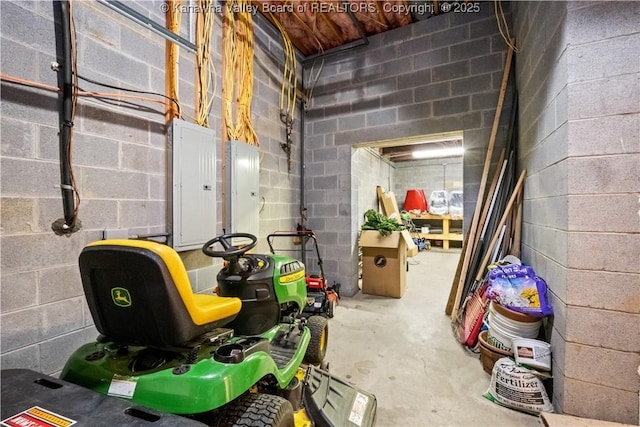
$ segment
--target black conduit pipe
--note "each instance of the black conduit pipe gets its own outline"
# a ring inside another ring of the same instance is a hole
[[[73,78],[71,44],[70,6],[68,1],[55,1],[53,5],[59,5],[60,11],[60,17],[61,45],[62,49],[60,61],[62,74],[58,79],[61,92],[61,102],[59,134],[59,145],[61,188],[64,218],[56,220],[52,225],[52,230],[58,235],[67,235],[78,230],[80,225],[76,223],[75,200],[75,190],[72,183],[71,175],[70,152],[72,120],[73,96]]]

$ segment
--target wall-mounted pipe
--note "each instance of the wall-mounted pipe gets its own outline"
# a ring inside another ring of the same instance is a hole
[[[70,9],[69,1],[54,2],[54,6],[58,5],[60,13],[60,27],[61,38],[60,61],[62,74],[58,76],[59,86],[61,90],[61,108],[59,114],[60,121],[59,130],[59,146],[61,189],[64,217],[53,222],[52,229],[56,234],[63,235],[71,234],[81,227],[76,217],[75,190],[72,183],[70,150],[73,122],[73,81]]]

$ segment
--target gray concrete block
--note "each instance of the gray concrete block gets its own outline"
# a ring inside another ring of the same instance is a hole
[[[135,116],[129,115],[124,111],[121,113],[110,110],[106,110],[94,105],[82,105],[78,114],[80,118],[78,131],[91,135],[103,136],[108,135],[113,139],[146,144],[149,139],[149,121]]]
[[[367,49],[366,58],[366,66],[374,65],[394,59],[398,57],[399,49],[397,45],[390,45],[375,49]]]
[[[380,64],[370,66],[364,66],[361,68],[357,68],[352,72],[351,77],[351,83],[355,85],[362,84],[370,81],[379,79],[383,77],[382,70],[382,65]]]
[[[498,33],[498,29],[495,18],[491,17],[483,20],[471,23],[469,26],[470,39],[475,39],[494,34]]]
[[[141,201],[120,201],[118,204],[119,225],[125,228],[129,228],[137,226],[159,226],[165,223],[165,202]]]
[[[333,147],[317,149],[313,150],[313,162],[329,162],[338,158],[337,153],[337,148]]]
[[[93,168],[84,168],[82,175],[82,182],[81,187],[84,193],[89,192],[96,198],[113,199],[144,199],[148,197],[148,175],[140,173],[108,170]]]
[[[55,126],[59,123],[57,109],[57,98],[54,94],[40,90],[28,88],[23,86],[9,85],[2,84],[2,99],[1,112],[3,117],[18,119],[33,123],[43,123]]]
[[[633,425],[638,423],[638,393],[621,390],[616,388],[603,386],[566,377],[564,381],[562,408],[563,413],[585,418],[605,420]]]
[[[0,15],[7,17],[11,17],[11,19],[4,20],[2,28],[2,37],[25,44],[34,48],[39,51],[46,52],[52,54],[56,52],[55,37],[55,29],[53,20],[42,16],[28,9],[21,7],[21,2],[2,2],[0,5]]]
[[[338,216],[338,207],[334,204],[314,204],[312,210],[312,215],[320,217],[328,218],[332,218]],[[329,236],[336,233],[331,233],[323,232],[323,240],[322,244],[326,245],[329,244],[333,244],[329,240]],[[336,240],[335,235],[333,240]]]
[[[351,102],[356,102],[360,100],[364,99],[364,87],[356,87],[344,88],[338,92],[337,99],[338,104],[347,104]]]
[[[449,48],[451,61],[455,61],[477,57],[482,57],[489,54],[491,49],[490,46],[490,38],[483,38],[481,39],[473,40],[468,42],[450,46]]]
[[[431,81],[431,69],[426,69],[415,71],[402,75],[398,77],[398,89],[410,89],[415,87],[429,84]],[[405,102],[410,102],[410,100],[407,100],[406,95],[404,95]],[[383,101],[384,104],[384,98]]]
[[[121,31],[131,31],[104,15],[104,9],[95,6],[90,3],[82,2],[73,8],[74,14],[74,21],[76,24],[76,32],[95,39],[99,40],[104,43],[115,48],[121,48],[120,35]]]
[[[473,94],[471,97],[471,110],[475,111],[480,110],[487,110],[492,109],[493,114],[489,114],[490,122],[486,122],[486,126],[489,127],[493,122],[495,115],[495,109],[497,105],[498,99],[499,94],[494,91],[477,94]]]
[[[470,75],[476,75],[488,73],[502,70],[504,63],[501,53],[494,53],[496,54],[484,55],[480,57],[471,58],[469,62],[470,64]]]
[[[110,200],[100,200],[82,199],[78,213],[80,219],[85,230],[93,229],[97,229],[101,230],[107,227],[113,227],[118,223],[117,210],[117,202]],[[51,223],[58,218],[62,218],[63,212],[62,201],[58,198],[56,199],[39,199],[37,217],[38,231],[43,232],[48,232],[51,228]]]
[[[0,356],[0,364],[3,370],[6,369],[30,369],[39,372],[41,371],[39,362],[40,362],[39,348],[37,344],[31,346],[25,347],[17,350],[3,353]]]
[[[65,334],[83,327],[84,323],[83,310],[84,297],[78,297],[49,304],[39,306],[41,322],[39,326],[40,336],[40,340],[43,340],[55,337],[59,335]]]
[[[20,42],[15,42],[6,38],[4,32],[4,27],[2,37],[0,40],[0,49],[3,53],[0,59],[0,65],[4,74],[6,74],[30,80],[36,80],[37,73],[36,50]]]
[[[416,22],[411,25],[413,32],[414,36],[417,36],[443,30],[449,27],[449,13],[442,13],[437,15],[432,16],[428,19]]]
[[[0,342],[4,353],[22,347],[36,343],[40,338],[40,309],[36,307],[0,315],[3,330],[0,338]]]
[[[37,279],[36,272],[26,272],[2,276],[2,285],[0,288],[0,305],[2,313],[6,313],[17,310],[34,306],[37,302]]]
[[[34,220],[36,209],[34,205],[34,199],[14,198],[2,198],[2,202],[0,208],[1,212],[0,229],[2,235],[35,232],[37,227]]]
[[[567,50],[567,60],[569,83],[598,79],[640,72],[640,65],[635,61],[628,60],[640,51],[640,33],[603,40],[585,45],[569,46]]]
[[[432,102],[424,102],[422,103],[417,103],[407,106],[401,107],[397,109],[397,120],[400,122],[410,120],[420,119],[430,117],[432,116]]]
[[[567,212],[571,220],[571,231],[600,232],[640,233],[640,225],[637,212],[638,198],[635,194],[590,194],[588,195],[569,195],[568,200]]]
[[[31,158],[35,157],[35,129],[33,124],[1,117],[1,123],[2,133],[1,152],[3,156],[27,158]]]
[[[613,38],[619,36],[627,35],[637,33],[638,30],[637,23],[640,16],[640,5],[636,2],[619,2],[612,5],[604,11],[599,10],[596,5],[592,5],[582,8],[574,8],[567,10],[565,31],[567,32],[572,44],[576,45]]]
[[[420,70],[424,68],[428,68],[448,63],[450,62],[449,49],[448,47],[442,47],[444,48],[435,49],[422,53],[417,54],[414,58],[414,70]]]
[[[166,197],[167,183],[167,178],[164,176],[149,175],[149,198],[152,200],[165,200],[167,196]]]
[[[64,366],[68,358],[74,350],[82,345],[95,340],[98,335],[98,331],[94,327],[90,327],[71,332],[71,333],[45,341],[39,344],[40,363],[41,371],[46,374],[51,375],[60,371]]]
[[[395,76],[386,78],[367,83],[365,87],[365,93],[367,97],[373,97],[394,91],[398,89],[397,83],[397,79]]]
[[[588,82],[568,84],[568,114],[569,120],[580,119],[621,114],[638,113],[638,101],[640,97],[640,88],[636,73],[608,78]]]
[[[329,133],[336,132],[337,128],[337,119],[330,119],[328,120],[318,121],[313,124],[313,134],[317,135],[318,134],[324,134]]]
[[[450,82],[441,82],[428,85],[416,87],[414,90],[415,102],[430,101],[449,97],[451,95]]]
[[[3,196],[38,197],[55,197],[60,195],[59,187],[56,188],[60,181],[60,177],[59,164],[53,163],[9,158],[5,157],[1,159],[2,171],[2,190]]]
[[[628,114],[602,117],[585,120],[571,121],[568,126],[568,153],[572,156],[619,154],[628,154],[640,152],[640,135],[637,131],[640,126],[640,114]]]
[[[413,69],[413,57],[409,56],[410,57],[403,57],[399,59],[383,63],[382,68],[381,75],[385,77],[398,75],[404,73]]]
[[[440,48],[440,47],[453,45],[459,43],[469,40],[469,25],[456,26],[455,28],[452,24],[452,28],[437,32],[431,34],[431,45],[432,49]]]
[[[459,95],[463,95],[487,91],[491,89],[492,83],[490,74],[486,74],[482,75],[474,76],[456,80],[451,82],[451,92],[453,96]],[[495,102],[493,106],[497,104]]]
[[[351,107],[353,113],[367,112],[370,111],[375,110],[381,107],[381,97],[376,97],[354,103]]]
[[[469,75],[469,61],[464,61],[456,62],[445,65],[434,67],[432,71],[432,82],[439,82],[447,80],[452,80],[458,78],[465,77]]]
[[[462,96],[460,97],[454,97],[444,100],[437,100],[433,102],[433,112],[434,116],[438,116],[456,114],[462,113],[466,112],[470,110],[470,96]]]
[[[43,269],[38,272],[38,300],[41,305],[64,300],[69,298],[85,296],[84,295],[77,262],[72,265]]]
[[[357,129],[365,127],[365,114],[357,114],[355,115],[351,115],[347,117],[342,117],[338,118],[338,130],[341,131]],[[308,139],[306,140],[310,147],[315,144],[310,143]]]
[[[131,170],[139,172],[145,172],[161,174],[166,170],[166,156],[164,150],[159,149],[152,147],[136,144],[122,143],[121,147],[122,157],[122,167],[126,170]]]
[[[72,159],[74,165],[81,165],[114,168],[118,168],[119,156],[119,142],[114,140],[100,137],[93,135],[89,135],[79,132],[74,132],[73,151],[73,155]],[[41,158],[55,160],[59,159],[59,138],[57,129],[49,127],[40,127],[40,137],[38,143]]]
[[[640,253],[640,234],[604,233],[590,233],[570,232],[568,240],[568,251],[567,266],[572,268],[588,270],[597,270],[636,273],[640,273],[640,266],[630,261],[629,254],[635,254]],[[589,247],[589,252],[583,249]]]
[[[211,295],[213,291],[217,286],[216,276],[220,270],[220,266],[212,266],[203,268],[197,270],[197,281],[196,286],[197,292],[206,294]]]
[[[634,314],[640,314],[640,307],[637,303],[637,297],[640,293],[640,276],[636,274],[604,271],[584,270],[569,269],[567,275],[567,304],[588,308],[623,312]]]
[[[98,70],[108,68],[111,75],[128,84],[140,88],[145,89],[149,87],[148,66],[143,62],[125,55],[118,51],[107,47],[103,44],[87,38],[85,40],[86,46],[79,56],[79,60],[83,62],[86,67]]]
[[[315,177],[313,180],[313,187],[315,190],[319,190],[336,189],[338,184],[337,176],[333,176],[321,177]]]
[[[640,187],[640,177],[638,173],[638,166],[640,162],[640,153],[630,155],[615,155],[604,157],[586,157],[569,159],[568,173],[569,177],[569,184],[568,188],[569,194],[589,194],[626,192],[631,193],[637,192]]]
[[[379,126],[394,123],[397,121],[397,108],[389,108],[381,110],[375,112],[367,113],[366,118],[367,126]]]
[[[430,35],[426,34],[420,34],[412,38],[407,40],[403,40],[399,46],[399,57],[401,58],[417,54],[423,52],[425,52],[431,49],[431,39]]]

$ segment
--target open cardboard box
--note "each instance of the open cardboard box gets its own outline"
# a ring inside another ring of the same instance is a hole
[[[382,236],[377,230],[363,230],[360,236],[359,245],[362,250],[362,293],[398,298],[402,297],[406,288],[407,254],[407,241],[413,242],[407,231],[393,232],[387,236]]]

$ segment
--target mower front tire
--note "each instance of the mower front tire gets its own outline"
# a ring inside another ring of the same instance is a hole
[[[309,345],[306,351],[304,359],[307,363],[318,365],[323,361],[327,351],[328,333],[328,319],[322,316],[311,316],[307,322],[307,326],[309,327],[311,335]]]
[[[293,407],[289,401],[279,396],[261,393],[248,393],[223,407],[219,412],[217,422],[212,425],[216,427],[295,427]]]

